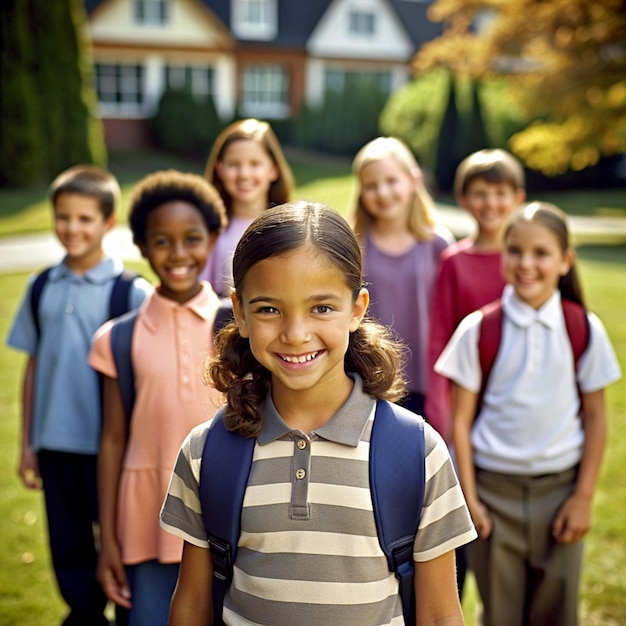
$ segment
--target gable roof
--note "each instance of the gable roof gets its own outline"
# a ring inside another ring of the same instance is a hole
[[[278,7],[278,33],[276,38],[271,41],[239,40],[240,44],[245,46],[248,42],[258,46],[287,47],[304,48],[311,35],[333,0],[276,0]],[[432,0],[384,0],[390,3],[397,13],[416,49],[442,33],[442,24],[430,22],[426,14]],[[231,32],[231,0],[199,0],[218,17]],[[85,7],[89,15],[106,0],[85,0]]]

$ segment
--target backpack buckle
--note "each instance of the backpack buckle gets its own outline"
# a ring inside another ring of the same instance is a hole
[[[210,534],[208,540],[213,566],[214,574],[219,580],[228,581],[232,572],[232,564],[230,547],[230,543],[227,541],[211,535]]]

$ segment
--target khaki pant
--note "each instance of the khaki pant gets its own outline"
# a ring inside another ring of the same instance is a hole
[[[492,535],[486,540],[476,540],[467,546],[469,566],[474,572],[483,604],[483,626],[575,626],[577,622],[578,588],[584,542],[564,545],[556,543],[552,537],[551,525],[564,500],[573,492],[576,470],[537,477],[523,477],[497,473],[476,469],[477,494],[489,510],[494,523]]]

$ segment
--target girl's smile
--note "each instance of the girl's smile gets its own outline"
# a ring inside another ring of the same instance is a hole
[[[141,246],[141,250],[160,280],[159,292],[163,295],[182,304],[194,297],[200,290],[199,274],[206,264],[215,236],[210,234],[202,215],[196,206],[184,201],[173,201],[162,204],[148,215],[145,242]]]
[[[571,250],[563,251],[555,234],[545,226],[537,222],[529,222],[519,221],[511,227],[506,238],[502,262],[505,280],[513,286],[518,297],[537,310],[547,301],[558,286],[560,277],[566,275],[573,262],[573,254]]]
[[[241,292],[233,297],[234,310],[241,336],[249,338],[250,346],[255,358],[272,374],[272,396],[275,403],[295,392],[302,398],[301,392],[314,392],[314,398],[337,396],[340,390],[351,388],[351,383],[344,370],[344,357],[347,350],[350,333],[357,329],[367,308],[368,296],[366,289],[360,292],[356,301],[341,272],[316,249],[307,244],[290,252],[262,260],[248,270]]]

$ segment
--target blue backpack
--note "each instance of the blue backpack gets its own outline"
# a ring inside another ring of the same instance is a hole
[[[399,580],[405,624],[415,624],[415,598],[413,580],[413,545],[420,519],[425,487],[425,449],[423,419],[400,406],[384,401],[378,401],[370,442],[369,470],[371,494],[379,541],[387,560],[389,569]],[[214,624],[222,624],[222,609],[226,591],[231,582],[240,531],[241,512],[244,494],[251,468],[255,440],[226,430],[223,420],[219,416],[214,419],[208,432],[202,458],[200,480],[200,499],[204,523],[207,531],[214,572],[213,591]]]
[[[130,300],[130,288],[134,280],[140,275],[130,270],[124,270],[116,276],[110,295],[108,320],[122,315],[131,309]],[[50,267],[42,271],[35,279],[32,286],[30,296],[30,305],[32,316],[36,331],[37,337],[41,335],[40,324],[39,310],[41,295],[52,268]]]

